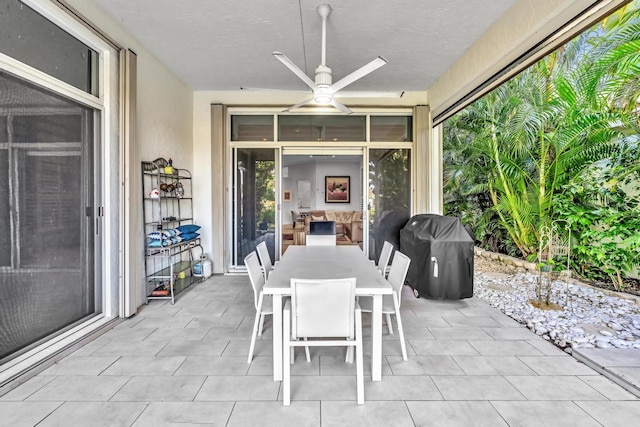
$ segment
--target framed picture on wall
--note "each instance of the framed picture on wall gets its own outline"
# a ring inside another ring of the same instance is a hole
[[[350,176],[325,176],[325,203],[350,203]]]
[[[283,201],[291,201],[292,199],[292,195],[291,191],[287,190],[286,189],[283,193]]]

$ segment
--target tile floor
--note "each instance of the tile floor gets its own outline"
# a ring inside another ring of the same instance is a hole
[[[254,313],[252,292],[247,276],[215,276],[183,293],[174,304],[154,300],[133,317],[0,398],[0,426],[159,426],[163,425],[234,426],[501,426],[506,425],[615,426],[636,424],[640,416],[640,400],[617,385],[529,331],[480,300],[436,301],[414,298],[410,289],[405,288],[402,307],[409,361],[402,361],[397,334],[390,335],[384,327],[383,381],[373,383],[365,376],[365,405],[356,405],[354,365],[344,364],[343,349],[313,349],[311,364],[299,353],[292,371],[292,406],[282,407],[280,382],[274,382],[271,375],[271,323],[266,322],[264,336],[257,343],[253,363],[246,364]],[[369,353],[368,320],[365,316],[365,355]],[[370,358],[365,358],[365,373],[370,370]]]

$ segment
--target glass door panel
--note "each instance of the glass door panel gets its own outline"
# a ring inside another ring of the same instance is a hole
[[[234,162],[235,168],[233,188],[234,202],[233,228],[234,232],[232,268],[244,266],[244,257],[254,250],[259,243],[266,242],[271,258],[275,261],[275,238],[276,226],[275,191],[275,149],[247,148],[235,148],[234,153]]]
[[[410,216],[411,186],[410,149],[370,149],[369,154],[369,184],[368,188],[369,220],[369,259],[378,259],[383,244],[386,239],[399,250],[399,231],[406,223]]]
[[[0,317],[0,363],[15,357],[46,340],[101,312],[99,270],[95,263],[95,248],[98,244],[94,227],[96,192],[94,185],[94,110],[31,85],[19,79],[0,72],[0,92],[6,94],[0,109],[0,123],[4,128],[0,135],[0,179],[4,184],[0,190],[0,224],[3,234],[3,244],[0,248]]]

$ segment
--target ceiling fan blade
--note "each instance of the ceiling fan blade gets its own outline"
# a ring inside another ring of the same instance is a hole
[[[292,112],[290,111],[301,107],[305,105],[314,101],[314,99],[313,97],[294,105],[282,111],[285,112]]]
[[[351,114],[352,114],[352,110],[351,110],[343,104],[338,101],[334,98],[331,102],[330,104],[342,112],[348,115]]]
[[[309,86],[311,89],[316,90],[317,86],[314,81],[310,78],[286,56],[283,53],[275,51],[276,52],[271,53],[288,68]]]
[[[404,91],[399,91],[395,92],[391,91],[341,91],[332,95],[337,98],[402,98]]]
[[[386,64],[387,60],[380,56],[379,57],[348,75],[343,78],[337,82],[330,86],[330,90],[335,93],[336,92],[357,80],[372,72]]]
[[[240,87],[241,92],[242,91],[249,92],[275,92],[296,93],[310,93],[310,91],[308,90],[298,90],[276,89],[263,88],[249,87]]]

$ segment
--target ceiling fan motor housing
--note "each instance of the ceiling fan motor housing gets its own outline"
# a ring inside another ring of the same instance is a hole
[[[325,65],[319,65],[315,70],[315,81],[316,85],[321,86],[332,86],[332,70]]]

